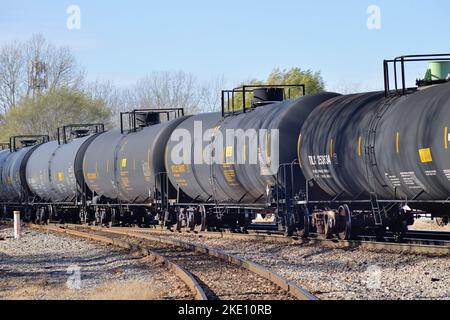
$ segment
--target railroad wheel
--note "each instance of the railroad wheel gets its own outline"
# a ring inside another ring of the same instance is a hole
[[[40,208],[38,224],[41,225],[45,224],[46,218],[46,209],[47,208],[44,207]]]
[[[307,207],[303,207],[301,211],[302,211],[300,219],[304,221],[300,221],[299,231],[298,232],[300,237],[305,238],[306,238],[309,236],[310,226],[310,222],[309,211]]]
[[[87,210],[80,209],[82,210],[79,211],[79,215],[80,223],[82,224],[86,224],[88,219],[87,214]]]
[[[195,216],[196,214],[194,210],[195,209],[189,209],[187,213],[187,227],[190,231],[194,231],[195,230],[196,222]]]
[[[285,236],[290,237],[292,236],[295,230],[296,226],[295,218],[294,214],[288,214],[285,218],[285,231],[284,229]]]
[[[162,229],[167,228],[165,229],[170,229],[172,220],[172,216],[173,217],[176,215],[168,211],[164,211],[163,221],[162,222],[161,227]]]
[[[200,206],[199,205],[197,214],[198,220],[197,222],[196,220],[195,230],[193,231],[197,232],[201,232],[205,231],[207,227],[206,222],[206,210],[205,206]]]
[[[336,224],[336,221],[334,216],[329,214],[326,214],[325,219],[324,230],[325,228],[324,238],[326,239],[330,239],[332,238],[334,229]]]
[[[177,215],[176,220],[176,222],[174,226],[177,231],[181,231],[183,224],[184,214],[183,209],[180,209],[180,210]]]
[[[46,222],[47,226],[48,225],[54,220],[55,214],[57,214],[56,206],[49,205],[48,208],[48,218]]]
[[[339,239],[344,240],[349,240],[351,237],[351,230],[352,226],[351,219],[351,212],[348,206],[349,205],[343,205],[338,209],[339,229],[338,235]]]
[[[110,217],[109,225],[110,227],[114,227],[116,224],[116,210],[115,208],[111,208],[110,215],[111,213],[111,219]]]
[[[285,218],[279,215],[279,213],[278,209],[274,209],[276,210],[274,211],[277,223],[278,231],[282,232],[285,231]]]

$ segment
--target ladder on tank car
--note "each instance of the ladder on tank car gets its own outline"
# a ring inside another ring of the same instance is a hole
[[[167,172],[160,172],[155,175],[155,183],[154,194],[155,204],[157,212],[168,212],[170,203],[169,202],[169,181]]]
[[[375,146],[377,130],[384,115],[397,98],[395,97],[388,97],[385,101],[377,110],[369,125],[368,133],[365,148],[365,155],[366,173],[370,188],[369,194],[370,196],[370,201],[376,227],[377,226],[383,226],[382,212],[385,213],[385,208],[381,209],[379,203],[377,194],[375,188],[375,183],[378,179],[378,183],[385,186],[380,173],[378,170],[378,166],[375,154]]]
[[[276,176],[276,180],[274,188],[275,190],[275,201],[276,203],[278,216],[284,218],[286,224],[289,222],[288,219],[291,215],[295,215],[295,194],[296,196],[295,181],[294,166],[299,165],[298,161],[296,160],[291,163],[282,164],[280,165]]]

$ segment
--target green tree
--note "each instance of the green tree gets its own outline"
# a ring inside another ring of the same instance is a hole
[[[273,85],[305,84],[306,94],[311,94],[318,93],[324,91],[325,84],[322,77],[320,72],[314,72],[311,70],[303,70],[299,68],[295,67],[288,70],[281,70],[278,68],[273,70],[269,76],[268,75],[267,83]],[[291,93],[293,97],[294,96],[298,96],[300,94],[300,90],[293,89]]]
[[[304,70],[295,67],[287,70],[282,70],[278,68],[274,69],[269,75],[266,81],[257,80],[255,79],[244,84],[251,85],[259,85],[263,84],[274,85],[285,85],[304,84],[306,93],[307,95],[317,93],[324,91],[325,84],[321,75],[320,72],[314,72],[311,70]],[[242,109],[243,100],[242,98],[242,94],[236,93],[234,101],[234,109],[238,110]],[[301,89],[292,88],[290,92],[292,98],[298,97],[302,94]],[[250,107],[252,98],[252,94],[246,94],[246,107]],[[226,101],[226,110],[228,110],[228,105]],[[286,90],[286,96],[288,93],[287,88]],[[231,109],[231,100],[230,102],[230,111]]]
[[[107,108],[105,102],[101,99],[95,99],[82,92],[64,87],[48,91],[34,97],[25,97],[17,107],[12,109],[3,116],[0,123],[0,137],[2,141],[8,141],[10,136],[26,134],[48,134],[52,139],[56,137],[57,128],[67,124],[82,123],[94,123],[101,122],[108,125],[111,115],[111,110]]]
[[[238,92],[234,94],[234,110],[237,111],[242,109],[243,101],[243,93]],[[244,85],[260,85],[264,84],[264,82],[256,79],[253,79],[245,83],[243,83],[239,86],[241,87]],[[252,107],[251,106],[253,96],[252,93],[246,93],[245,100],[246,98],[246,108]],[[231,93],[230,92],[229,111],[233,110],[232,105],[233,107],[232,102],[233,101]],[[225,109],[228,110],[228,95],[226,95],[225,98]]]

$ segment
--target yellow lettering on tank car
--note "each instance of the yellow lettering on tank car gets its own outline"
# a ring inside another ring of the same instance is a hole
[[[302,135],[300,134],[298,139],[297,146],[297,155],[300,167],[302,167],[301,160],[301,141]]]
[[[233,148],[232,146],[228,146],[227,148],[226,146],[226,157],[228,158],[233,156]]]
[[[358,155],[361,159],[362,153],[362,136],[359,136],[358,141]]]
[[[399,154],[399,132],[397,132],[396,135],[396,153]]]
[[[97,173],[88,173],[87,176],[88,179],[91,180],[96,180],[97,178]]]
[[[445,149],[448,149],[448,144],[449,138],[448,131],[448,127],[445,127],[444,132],[444,145]]]
[[[235,181],[236,183],[236,178],[235,180],[236,175],[234,169],[230,169],[232,170],[223,170],[224,176],[227,182],[230,186],[234,186]]]
[[[167,143],[165,149],[164,153],[165,167],[167,171],[169,169],[168,158],[168,145]],[[148,160],[150,160],[150,148],[148,151]]]
[[[184,164],[180,165],[172,165],[171,167],[172,173],[182,173],[186,172],[186,168]]]
[[[121,166],[122,168],[127,166],[127,159],[125,158],[123,158],[121,162]]]
[[[123,185],[125,188],[129,188],[130,187],[129,182],[129,181],[128,177],[122,177],[121,180],[123,184]]]
[[[429,163],[433,161],[432,159],[431,150],[430,148],[426,148],[424,149],[420,149],[419,152],[420,159],[422,163]]]
[[[63,171],[59,171],[58,174],[59,181],[62,182],[64,181],[64,175]]]

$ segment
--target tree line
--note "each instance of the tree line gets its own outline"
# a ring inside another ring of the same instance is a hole
[[[110,81],[88,81],[83,67],[79,64],[70,48],[54,46],[41,35],[35,35],[26,42],[13,41],[0,46],[0,141],[8,141],[10,136],[21,134],[47,134],[55,139],[57,128],[65,124],[74,123],[105,123],[108,128],[117,127],[118,113],[134,109],[155,108],[184,108],[188,114],[219,111],[221,106],[221,90],[225,88],[226,81],[222,75],[201,83],[193,74],[182,71],[173,72],[169,71],[152,72],[129,88],[120,88]],[[289,84],[304,83],[308,94],[324,90],[324,82],[319,72],[297,68],[286,70],[275,69],[266,80],[252,80],[247,82],[253,84]]]

